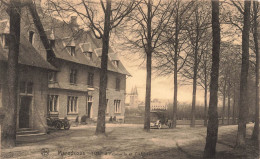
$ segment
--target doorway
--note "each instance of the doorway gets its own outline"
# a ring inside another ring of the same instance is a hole
[[[87,108],[86,113],[88,118],[92,118],[92,109],[93,97],[92,96],[88,96],[87,99]]]
[[[87,111],[88,118],[92,118],[91,107],[92,109],[92,102],[88,102],[88,113]]]
[[[20,101],[19,119],[19,128],[29,128],[30,110],[31,103],[32,101],[32,97],[28,96],[21,96]]]

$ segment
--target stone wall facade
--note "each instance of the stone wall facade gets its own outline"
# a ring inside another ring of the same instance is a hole
[[[22,128],[20,122],[22,122],[24,118],[19,118],[21,117],[20,113],[21,113],[21,105],[23,99],[27,98],[28,102],[29,109],[27,113],[29,113],[28,128],[30,128],[40,130],[40,132],[46,132],[47,129],[46,120],[47,109],[46,108],[48,89],[48,81],[47,79],[48,75],[48,71],[40,68],[25,66],[19,65],[19,71],[18,88],[17,92],[18,96],[17,115],[17,129]],[[3,107],[7,105],[8,105],[8,101],[9,97],[8,95],[7,76],[7,63],[5,62],[0,62],[0,86],[1,84],[0,93],[1,97],[0,100],[1,104]],[[21,85],[25,83],[29,83],[30,81],[32,84],[32,90],[31,94],[30,92],[26,90],[25,92],[21,90]]]

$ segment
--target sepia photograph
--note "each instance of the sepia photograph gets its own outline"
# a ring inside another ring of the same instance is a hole
[[[256,0],[0,0],[0,159],[64,159],[212,159],[260,159],[259,116],[259,83],[260,1]]]

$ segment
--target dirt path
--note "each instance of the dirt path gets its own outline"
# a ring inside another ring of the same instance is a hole
[[[5,149],[2,154],[2,158],[36,158],[82,158],[105,159],[139,159],[143,158],[150,159],[163,159],[167,158],[180,159],[197,159],[201,158],[204,149],[205,141],[206,128],[199,126],[195,128],[191,128],[188,126],[179,126],[175,129],[153,129],[148,133],[143,131],[142,125],[107,125],[107,137],[103,136],[94,136],[95,126],[87,126],[75,127],[68,131],[62,131],[51,133],[51,134],[36,138],[29,138],[21,140],[17,147],[13,149]],[[235,157],[239,158],[244,157],[239,153],[235,152],[232,146],[234,144],[235,138],[236,126],[219,127],[219,140],[217,146],[218,158],[227,157],[231,159]],[[247,153],[254,154],[256,150],[249,145]],[[249,129],[248,134],[252,131]]]

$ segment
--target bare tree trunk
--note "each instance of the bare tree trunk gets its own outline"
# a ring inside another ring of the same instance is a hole
[[[248,87],[248,80],[247,82],[249,63],[249,40],[250,20],[250,11],[251,1],[244,1],[244,24],[242,34],[242,63],[241,68],[240,87],[240,91],[239,108],[239,112],[238,131],[236,145],[236,147],[240,147],[244,148],[245,146],[246,129],[246,125],[248,113],[248,108],[247,101],[248,95],[247,91]]]
[[[195,127],[195,119],[196,109],[195,111],[196,103],[196,94],[197,78],[197,64],[195,64],[194,74],[193,79],[193,89],[192,100],[192,104],[191,119],[191,125],[189,126],[194,127]],[[198,59],[196,58],[197,56],[195,55],[195,59]],[[194,61],[197,63],[197,60]]]
[[[191,125],[189,126],[194,127],[195,127],[195,119],[196,109],[195,111],[196,103],[196,96],[197,80],[198,63],[198,46],[199,38],[198,40],[199,36],[199,30],[198,13],[198,6],[195,7],[197,7],[196,10],[196,37],[194,53],[194,68],[193,73],[194,71],[193,78],[193,88],[192,99],[192,103],[191,120]]]
[[[175,44],[174,48],[175,46],[174,59],[174,93],[173,110],[173,126],[171,127],[176,128],[177,122],[177,95],[178,85],[177,78],[178,72],[177,74],[178,68],[177,70],[178,64],[178,42],[179,44],[178,37],[179,32],[178,27],[178,22],[179,24],[178,20],[179,16],[178,18],[178,10],[176,14],[175,29]]]
[[[236,124],[236,86],[234,83],[233,97],[233,111],[232,115],[233,117],[232,116],[233,122],[233,124]]]
[[[205,62],[204,71],[205,79],[204,86],[205,84],[204,93],[204,126],[207,126],[207,118],[208,120],[207,111],[207,88],[208,90],[207,81],[207,67]]]
[[[230,125],[230,102],[231,97],[230,88],[231,90],[230,86],[231,88],[230,79],[229,77],[228,90],[228,106],[227,119],[227,121],[228,119],[227,124]]]
[[[223,103],[222,116],[222,125],[224,125],[225,115],[226,114],[225,111],[226,97],[226,75],[225,77],[224,86],[223,90],[224,88],[223,93]]]
[[[253,1],[254,17],[254,32],[253,36],[254,36],[255,49],[256,59],[256,65],[255,72],[256,76],[255,85],[256,96],[255,113],[255,123],[252,136],[251,138],[254,140],[258,141],[259,139],[259,56],[258,39],[258,28],[257,17],[258,1]]]
[[[17,114],[17,103],[18,73],[18,58],[19,54],[20,36],[20,25],[21,5],[20,0],[12,0],[14,1],[10,1],[10,39],[8,61],[7,79],[8,83],[8,104],[4,105],[5,113],[6,114],[4,120],[2,130],[2,139],[1,143],[3,148],[7,148],[14,147],[16,142],[16,136]]]
[[[146,131],[150,131],[150,110],[151,92],[151,76],[152,54],[152,45],[151,28],[151,20],[152,22],[151,14],[152,10],[151,0],[148,0],[147,8],[148,6],[147,13],[147,48],[146,52],[147,56],[147,65],[146,63],[147,70],[146,85],[146,89],[145,106],[145,113],[144,130]]]
[[[102,47],[101,69],[100,75],[100,79],[99,98],[98,117],[97,121],[96,132],[97,135],[101,134],[105,134],[105,120],[106,102],[106,98],[107,72],[108,51],[109,49],[109,41],[110,23],[111,5],[111,0],[107,0],[106,7],[105,15],[104,32],[102,39],[103,44]]]
[[[207,59],[208,61],[207,57],[207,53],[206,52],[203,56],[204,64],[204,125],[206,128],[208,120],[207,111],[208,111],[207,108],[207,95],[208,87],[207,83],[208,85],[207,76],[208,76],[207,71]]]
[[[219,68],[219,64],[220,44],[220,33],[219,12],[219,1],[217,0],[212,0],[212,27],[213,37],[212,58],[211,78],[210,85],[210,91],[209,112],[208,110],[209,119],[207,129],[206,145],[205,146],[203,158],[213,158],[215,157],[216,149],[216,145],[218,133],[218,113],[217,109],[218,101],[218,86]]]

